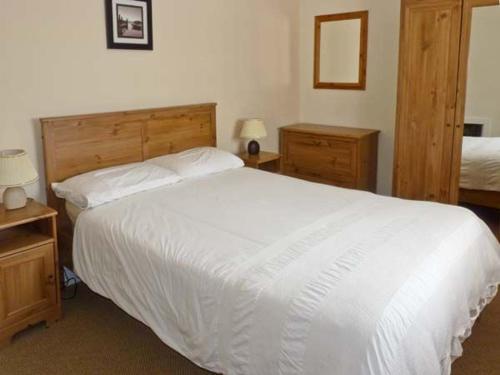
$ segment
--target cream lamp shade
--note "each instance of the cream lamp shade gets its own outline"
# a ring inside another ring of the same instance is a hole
[[[241,138],[246,139],[260,139],[266,137],[267,135],[266,129],[264,123],[261,119],[249,119],[244,121],[240,136]]]
[[[249,119],[244,121],[240,135],[241,138],[251,140],[248,144],[248,153],[251,155],[258,155],[260,151],[260,146],[256,139],[260,139],[266,137],[267,135],[266,129],[264,123],[261,119]]]
[[[7,187],[3,195],[3,202],[6,209],[15,209],[24,207],[27,201],[26,194],[22,186],[36,182],[38,179],[38,175],[31,162],[27,154],[24,150],[4,150],[0,152],[0,187]]]

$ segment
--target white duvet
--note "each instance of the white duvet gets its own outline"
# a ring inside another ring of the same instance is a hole
[[[463,137],[461,173],[460,184],[461,188],[476,190],[500,191],[500,137]]]
[[[449,375],[451,359],[461,354],[461,341],[467,337],[474,320],[484,305],[491,300],[500,281],[500,246],[484,223],[469,211],[458,207],[381,197],[368,193],[330,187],[246,168],[242,168],[206,177],[188,180],[175,185],[136,195],[84,212],[78,217],[74,241],[74,262],[77,273],[94,291],[112,300],[129,314],[145,323],[168,345],[202,367],[218,373],[255,375],[264,374],[394,374]]]

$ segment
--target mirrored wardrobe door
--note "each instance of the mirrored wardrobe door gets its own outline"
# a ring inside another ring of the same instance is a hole
[[[458,203],[473,210],[489,224],[495,233],[500,234],[500,44],[498,40],[500,33],[500,7],[498,1],[484,0],[466,0],[464,15],[469,11],[470,29],[469,50],[466,63],[467,71],[466,90],[464,108],[464,123],[461,151]]]

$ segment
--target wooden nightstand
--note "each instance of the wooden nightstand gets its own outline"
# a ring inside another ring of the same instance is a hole
[[[56,226],[56,211],[30,199],[26,207],[15,210],[5,210],[4,206],[0,203],[0,346],[8,344],[14,334],[38,322],[45,321],[47,326],[61,317],[61,311]]]
[[[245,166],[253,168],[267,171],[276,173],[280,173],[280,161],[281,157],[280,154],[262,151],[257,155],[250,155],[246,152],[239,155],[238,156],[245,162]]]

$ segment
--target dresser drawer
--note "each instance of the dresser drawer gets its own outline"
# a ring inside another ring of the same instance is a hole
[[[283,174],[293,177],[309,181],[314,182],[332,185],[345,188],[356,189],[357,185],[356,180],[350,177],[342,177],[342,176],[331,178],[326,178],[321,174],[309,171],[305,171],[295,167],[291,166],[285,166],[283,170]]]
[[[345,140],[333,137],[308,135],[289,132],[284,134],[284,140],[286,145],[284,159],[285,169],[292,170],[300,174],[316,176],[321,176],[328,179],[334,179],[340,182],[350,183],[356,178],[357,152],[357,142],[350,140]]]

